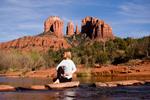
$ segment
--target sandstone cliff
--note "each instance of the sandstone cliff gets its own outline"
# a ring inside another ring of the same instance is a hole
[[[79,27],[78,29],[78,25],[76,25],[75,34],[80,34]]]
[[[44,23],[44,33],[46,34],[47,33],[51,33],[57,36],[58,37],[63,37],[63,28],[64,22],[57,16],[50,16]]]
[[[2,43],[0,43],[0,49],[8,50],[11,49],[17,49],[25,51],[29,51],[33,49],[37,50],[38,51],[46,51],[51,48],[54,50],[57,50],[61,48],[67,48],[71,47],[70,45],[64,37],[63,32],[63,27],[64,23],[59,17],[55,16],[50,16],[44,23],[44,31],[43,33],[36,36],[28,36],[24,37],[14,40]],[[77,34],[81,34],[79,33],[86,34],[86,36],[92,39],[97,40],[103,41],[104,40],[114,39],[113,33],[112,32],[112,28],[102,20],[98,19],[99,18],[90,17],[88,16],[82,20],[81,31],[80,33],[79,29],[77,24],[76,26],[75,33],[74,30],[74,26],[73,22],[69,22],[67,26],[67,35],[70,36],[74,35],[74,33]]]
[[[74,25],[72,21],[70,21],[69,23],[68,21],[67,27],[67,31],[66,32],[67,36],[72,36],[74,33]]]
[[[94,17],[86,16],[88,17],[85,17],[82,21],[81,32],[82,34],[86,34],[87,36],[88,37],[92,39],[105,40],[109,39],[113,39],[114,37],[112,32],[112,28],[102,20],[99,19]]]
[[[58,38],[50,36],[26,36],[28,37],[24,37],[14,40],[8,42],[0,43],[0,49],[10,50],[11,49],[15,49],[25,51],[35,50],[38,51],[46,51],[51,48],[51,49],[56,50],[57,50],[61,48],[69,48],[70,46],[64,38]]]

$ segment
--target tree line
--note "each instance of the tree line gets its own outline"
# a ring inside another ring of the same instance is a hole
[[[116,64],[125,63],[133,59],[150,59],[150,36],[145,37],[137,39],[129,38],[121,38],[117,37],[113,40],[111,40],[104,42],[100,42],[93,40],[89,39],[82,35],[73,35],[75,36],[65,38],[72,46],[72,48],[66,49],[61,49],[57,51],[53,51],[51,48],[46,52],[41,52],[33,51],[25,53],[22,53],[16,50],[6,53],[3,52],[5,51],[0,51],[0,70],[1,72],[12,71],[16,71],[20,70],[24,72],[37,70],[43,68],[45,69],[51,67],[55,67],[63,58],[63,52],[66,51],[71,51],[72,53],[72,60],[77,64],[83,64],[87,67],[94,67],[95,64]]]

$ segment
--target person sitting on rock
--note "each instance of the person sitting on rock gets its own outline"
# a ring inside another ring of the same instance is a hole
[[[65,54],[63,55],[64,59],[60,62],[56,68],[57,72],[57,77],[53,80],[55,84],[56,83],[69,82],[73,81],[72,80],[72,77],[74,72],[76,71],[76,67],[74,63],[71,59],[71,52],[68,51],[63,53]]]

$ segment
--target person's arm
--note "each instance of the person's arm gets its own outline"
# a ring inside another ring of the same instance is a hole
[[[68,74],[69,74],[69,75],[74,73],[75,71],[76,73],[76,67],[73,61],[71,61],[71,65],[72,69],[70,73],[66,73]]]
[[[59,67],[62,66],[63,66],[63,60],[57,65],[56,69],[57,71]]]
[[[72,62],[72,75],[75,71],[76,73],[76,69],[77,70],[75,65],[73,61]]]

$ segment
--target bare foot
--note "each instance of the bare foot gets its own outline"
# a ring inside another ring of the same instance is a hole
[[[56,84],[60,83],[58,78],[54,83],[55,84]]]

